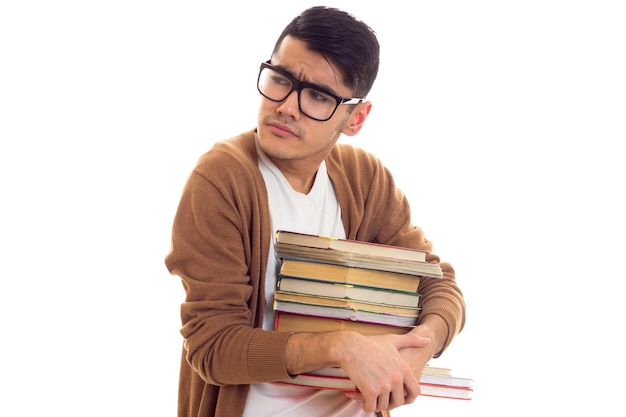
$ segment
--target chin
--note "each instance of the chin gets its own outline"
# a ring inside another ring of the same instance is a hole
[[[259,145],[263,152],[270,157],[275,158],[285,159],[290,152],[289,150],[290,146],[287,144],[285,139],[278,136],[274,135],[270,132],[265,132],[264,133],[262,129],[258,129],[258,137]]]

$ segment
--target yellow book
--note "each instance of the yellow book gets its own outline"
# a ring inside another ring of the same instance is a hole
[[[283,260],[280,270],[280,275],[301,278],[305,278],[339,283],[392,289],[402,291],[408,291],[417,292],[420,280],[419,276],[393,272],[354,267],[318,262],[300,260],[287,258]]]
[[[336,319],[324,317],[295,314],[277,311],[275,329],[279,331],[300,332],[320,332],[340,330],[353,330],[365,335],[400,334],[405,334],[414,327],[401,327],[382,324]]]

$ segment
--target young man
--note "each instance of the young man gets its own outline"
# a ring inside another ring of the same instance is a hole
[[[179,416],[368,416],[412,402],[420,392],[418,382],[424,366],[431,358],[439,355],[462,328],[465,320],[465,305],[451,266],[443,262],[444,279],[421,279],[422,309],[418,326],[406,335],[365,336],[351,331],[289,333],[274,331],[272,303],[278,265],[273,246],[274,231],[281,229],[409,247],[430,251],[432,246],[419,228],[411,225],[408,201],[396,187],[388,170],[373,156],[360,149],[337,142],[341,135],[357,135],[373,107],[366,97],[378,72],[379,46],[373,31],[364,23],[337,9],[317,7],[305,11],[288,25],[278,39],[269,61],[261,65],[258,81],[261,104],[256,128],[217,144],[199,160],[184,189],[173,227],[171,252],[165,257],[168,270],[181,278],[187,295],[181,309],[184,344],[180,378]],[[298,374],[326,367],[341,367],[359,388],[359,393],[319,390],[272,383]],[[437,255],[429,254],[429,262],[439,262]]]

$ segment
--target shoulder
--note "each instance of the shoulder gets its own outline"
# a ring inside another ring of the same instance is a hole
[[[251,174],[258,171],[256,146],[254,129],[238,135],[215,143],[212,148],[200,156],[193,172],[207,178],[212,178],[230,174],[240,176],[247,172]]]
[[[201,155],[189,176],[185,187],[187,191],[194,194],[200,198],[208,199],[208,196],[218,196],[222,199],[233,201],[249,201],[253,198],[260,198],[266,194],[259,190],[264,188],[263,179],[258,166],[254,129],[238,135],[215,143],[211,149]],[[216,200],[212,198],[214,205]]]
[[[384,204],[389,198],[389,193],[396,190],[393,177],[390,172],[383,164],[379,158],[364,149],[347,144],[337,144],[329,154],[326,160],[328,174],[334,186],[337,196],[349,196],[357,206],[365,205],[367,201],[376,201],[376,204]]]
[[[327,158],[327,165],[332,169],[346,170],[346,172],[357,172],[361,175],[369,173],[373,175],[375,172],[379,172],[383,167],[381,161],[373,154],[361,148],[348,144],[337,144],[329,154]]]

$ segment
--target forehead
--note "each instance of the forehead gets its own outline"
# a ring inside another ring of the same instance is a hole
[[[322,85],[341,95],[351,95],[351,90],[343,81],[341,69],[331,60],[328,59],[320,53],[310,50],[304,41],[288,36],[283,39],[272,58],[271,61],[273,65],[279,66],[287,70],[294,76],[300,80]]]

